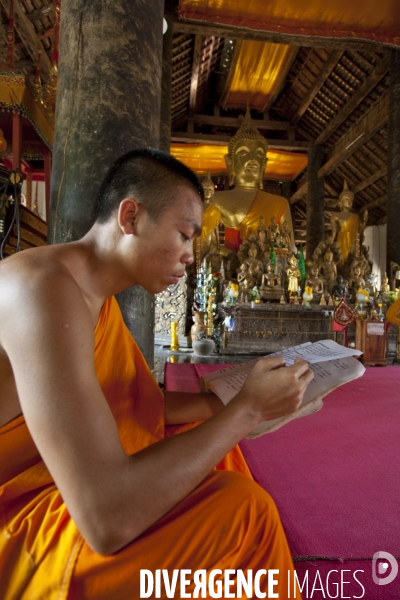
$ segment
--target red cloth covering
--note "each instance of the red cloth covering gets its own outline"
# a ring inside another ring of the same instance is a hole
[[[318,570],[323,580],[325,593],[316,591],[307,597],[317,600],[328,597],[325,584],[328,571],[337,569],[339,573],[330,575],[331,582],[336,581],[342,570],[344,580],[352,582],[343,586],[343,593],[339,598],[362,596],[362,589],[352,575],[358,568],[364,571],[356,575],[366,590],[363,597],[367,600],[400,600],[400,573],[392,583],[380,587],[372,581],[372,556],[379,551],[385,551],[400,559],[400,479],[398,475],[400,460],[400,394],[399,390],[400,368],[396,367],[368,367],[363,377],[337,389],[324,399],[324,409],[310,417],[293,421],[277,431],[253,440],[243,440],[240,445],[255,480],[271,494],[277,504],[295,562],[295,569],[303,580],[307,570],[312,583]],[[166,368],[166,383],[174,385],[176,372],[180,372],[180,387],[185,372],[192,392],[196,376],[225,366],[202,364],[190,365],[168,364]],[[330,587],[331,598],[335,589]]]
[[[225,238],[224,245],[228,248],[237,251],[239,248],[242,242],[239,231],[233,228],[230,228],[226,227],[225,230]]]

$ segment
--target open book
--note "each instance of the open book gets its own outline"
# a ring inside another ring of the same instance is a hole
[[[363,353],[358,350],[344,347],[331,340],[324,340],[314,343],[309,342],[252,360],[241,363],[203,375],[200,379],[201,391],[213,391],[225,405],[239,392],[252,368],[259,359],[277,356],[283,356],[287,367],[294,363],[295,358],[299,357],[307,361],[314,374],[314,379],[309,385],[305,393],[300,407],[296,412],[278,419],[262,422],[248,434],[247,438],[253,438],[275,430],[293,419],[309,415],[321,409],[323,405],[322,398],[336,388],[363,375],[365,368],[354,356],[358,356]]]

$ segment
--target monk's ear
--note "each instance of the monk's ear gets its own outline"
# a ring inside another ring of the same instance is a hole
[[[136,199],[128,197],[122,200],[119,206],[118,213],[118,224],[121,229],[125,234],[129,235],[134,233],[136,229],[138,215],[142,212],[139,204]]]

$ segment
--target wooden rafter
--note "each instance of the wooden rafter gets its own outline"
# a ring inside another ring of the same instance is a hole
[[[199,124],[204,124],[222,127],[239,127],[241,122],[240,117],[227,117],[204,115],[195,114],[193,117],[193,122]],[[279,121],[272,121],[268,119],[257,120],[252,118],[249,122],[258,129],[277,130],[288,131],[292,129],[290,123]]]
[[[292,125],[297,123],[310,105],[339,61],[344,51],[334,51],[329,58],[315,80],[314,83],[302,101],[291,121]]]
[[[51,66],[50,60],[39,40],[33,25],[24,12],[20,3],[21,2],[14,2],[14,12],[15,28],[23,44],[35,65],[38,57],[39,46],[42,51],[41,60],[41,68],[43,76],[47,79]],[[6,13],[8,16],[9,8],[9,0],[0,0],[0,2]]]
[[[385,75],[389,71],[390,65],[390,54],[388,54],[378,65],[360,86],[350,99],[329,123],[316,140],[315,144],[323,144],[336,130],[357,107]]]
[[[26,15],[29,20],[33,22],[51,14],[51,13],[53,9],[53,2],[52,2],[48,4],[31,12]]]
[[[175,131],[171,132],[171,141],[177,142],[204,143],[210,143],[218,145],[228,145],[232,135],[218,135]],[[286,140],[267,139],[268,147],[272,149],[289,150],[306,150],[310,146],[310,142]],[[177,105],[184,101],[182,100],[176,103]]]
[[[190,88],[189,109],[189,116],[192,116],[194,114],[196,105],[196,99],[199,80],[199,76],[201,60],[202,44],[202,35],[196,35],[195,38],[193,58],[192,68],[192,72]]]
[[[180,18],[174,10],[166,6],[164,14],[173,24],[175,32],[182,32],[205,36],[228,37],[234,39],[244,39],[277,43],[297,46],[336,49],[346,50],[350,48],[356,50],[365,51],[371,53],[377,46],[376,42],[366,40],[340,39],[334,39],[321,36],[306,37],[299,35],[283,34],[275,32],[262,31],[217,24],[204,21],[191,21]]]
[[[378,131],[386,124],[388,117],[388,94],[379,100],[336,144],[329,152],[326,160],[318,172],[318,177],[323,177],[333,171],[343,162],[364,144]],[[301,199],[307,192],[307,181],[300,184],[297,190],[291,197],[290,202],[294,203]]]
[[[384,195],[370,202],[362,207],[362,210],[371,210],[387,203],[387,194]]]
[[[319,171],[319,177],[322,177],[331,172],[340,164],[350,156],[387,123],[388,115],[388,94],[379,100],[339,141],[328,153],[326,161]]]

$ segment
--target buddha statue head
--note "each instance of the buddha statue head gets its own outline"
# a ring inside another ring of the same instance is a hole
[[[248,256],[253,259],[257,257],[258,251],[257,246],[253,244],[252,243],[248,251]]]
[[[338,204],[339,204],[340,211],[349,211],[351,210],[354,199],[354,194],[348,187],[347,181],[345,179],[343,189],[339,196],[339,200]]]
[[[228,153],[225,157],[229,175],[229,185],[235,185],[240,188],[251,190],[263,187],[263,176],[267,161],[266,155],[268,146],[265,138],[260,134],[258,130],[251,125],[245,120],[236,133],[231,139],[228,146]]]
[[[209,204],[215,192],[215,187],[214,183],[211,178],[210,174],[210,170],[208,169],[206,178],[202,181],[202,184],[204,192],[204,199],[206,204]]]

